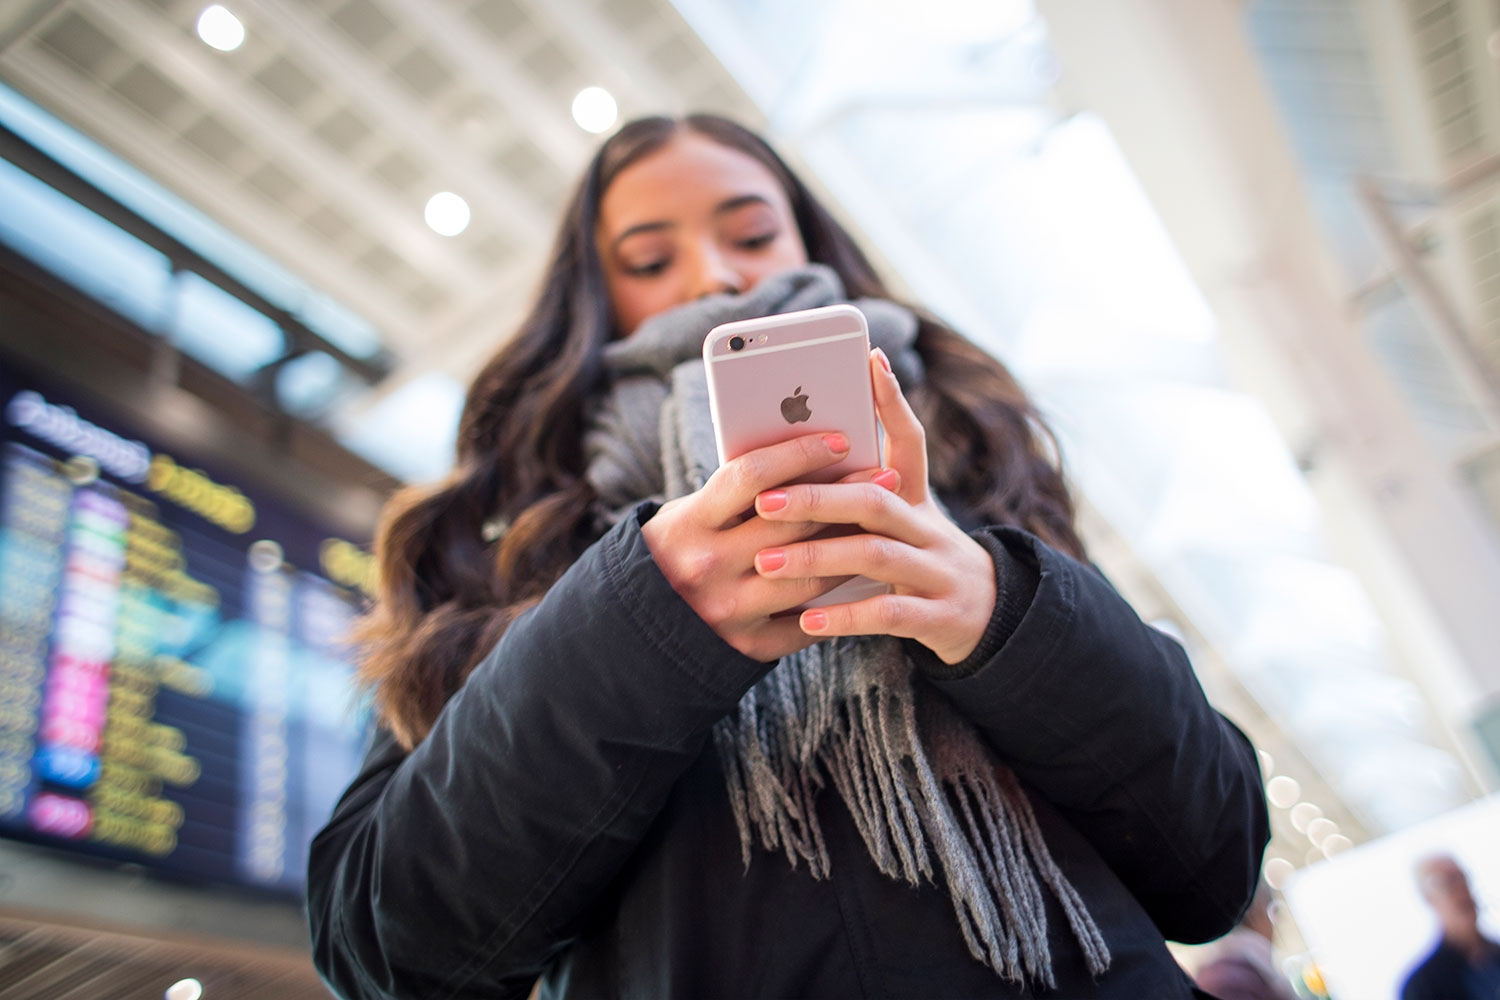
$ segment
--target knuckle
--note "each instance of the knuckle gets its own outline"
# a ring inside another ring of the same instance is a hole
[[[819,568],[827,562],[821,547],[815,544],[806,544],[793,547],[788,549],[788,560],[791,567],[794,571],[808,578],[815,578],[819,576]]]
[[[710,549],[696,549],[684,554],[678,566],[678,580],[691,589],[700,589],[707,585],[716,574],[718,560],[716,554]]]
[[[876,621],[882,630],[889,631],[893,630],[904,623],[904,615],[900,604],[889,597],[884,597],[876,600],[874,611]]]
[[[755,477],[756,459],[746,456],[732,461],[720,468],[724,478],[724,484],[726,491],[733,495],[739,495],[753,491],[753,484]]]
[[[733,594],[719,594],[708,599],[704,602],[700,613],[705,620],[711,624],[727,623],[735,620],[739,605],[738,601]]]
[[[810,514],[815,513],[827,506],[827,492],[820,485],[807,485],[800,490],[802,503],[806,512]]]

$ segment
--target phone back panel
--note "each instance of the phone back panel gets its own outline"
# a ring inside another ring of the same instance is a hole
[[[880,453],[870,379],[868,333],[864,316],[854,306],[840,305],[721,325],[709,333],[704,345],[712,414],[721,464],[748,451],[806,434],[839,431],[849,436],[851,451],[847,458],[802,480],[830,483],[852,472],[880,466]],[[742,350],[732,351],[729,341],[737,335],[746,341]]]

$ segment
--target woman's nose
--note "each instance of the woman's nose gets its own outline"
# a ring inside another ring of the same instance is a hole
[[[697,299],[716,294],[738,294],[747,290],[747,284],[743,275],[714,248],[706,248],[697,255],[698,266],[692,280],[691,297]]]

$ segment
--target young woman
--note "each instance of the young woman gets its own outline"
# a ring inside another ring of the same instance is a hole
[[[535,309],[473,382],[460,426],[457,468],[445,485],[393,499],[378,536],[382,593],[362,633],[381,726],[363,768],[311,849],[309,904],[316,963],[346,997],[525,996],[540,977],[543,996],[1191,996],[1163,940],[1204,941],[1230,930],[1252,896],[1269,828],[1255,756],[1244,736],[1208,706],[1180,646],[1143,623],[1085,560],[1065,488],[1033,409],[1001,365],[939,322],[894,303],[854,243],[761,138],[718,117],[634,121],[602,145],[572,199]],[[850,300],[866,312],[875,346],[869,367],[886,440],[884,465],[831,485],[785,485],[844,456],[842,434],[809,435],[716,465],[704,402],[701,340],[717,323]],[[784,615],[854,573],[892,584],[888,596]],[[857,526],[840,537],[812,537],[828,524]]]

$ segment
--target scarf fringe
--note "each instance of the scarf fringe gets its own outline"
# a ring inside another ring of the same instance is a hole
[[[970,724],[937,697],[927,697],[917,706],[909,662],[895,639],[868,639],[816,645],[789,657],[746,694],[735,714],[721,721],[713,731],[747,868],[755,840],[767,851],[784,853],[794,869],[805,860],[815,878],[829,877],[831,861],[816,813],[817,796],[829,784],[849,811],[874,863],[883,874],[916,887],[923,879],[936,885],[935,854],[969,953],[1008,980],[1054,986],[1043,886],[1057,901],[1093,975],[1100,975],[1111,963],[1108,947],[1082,900],[1050,855],[1032,809],[1013,773],[989,753]]]

